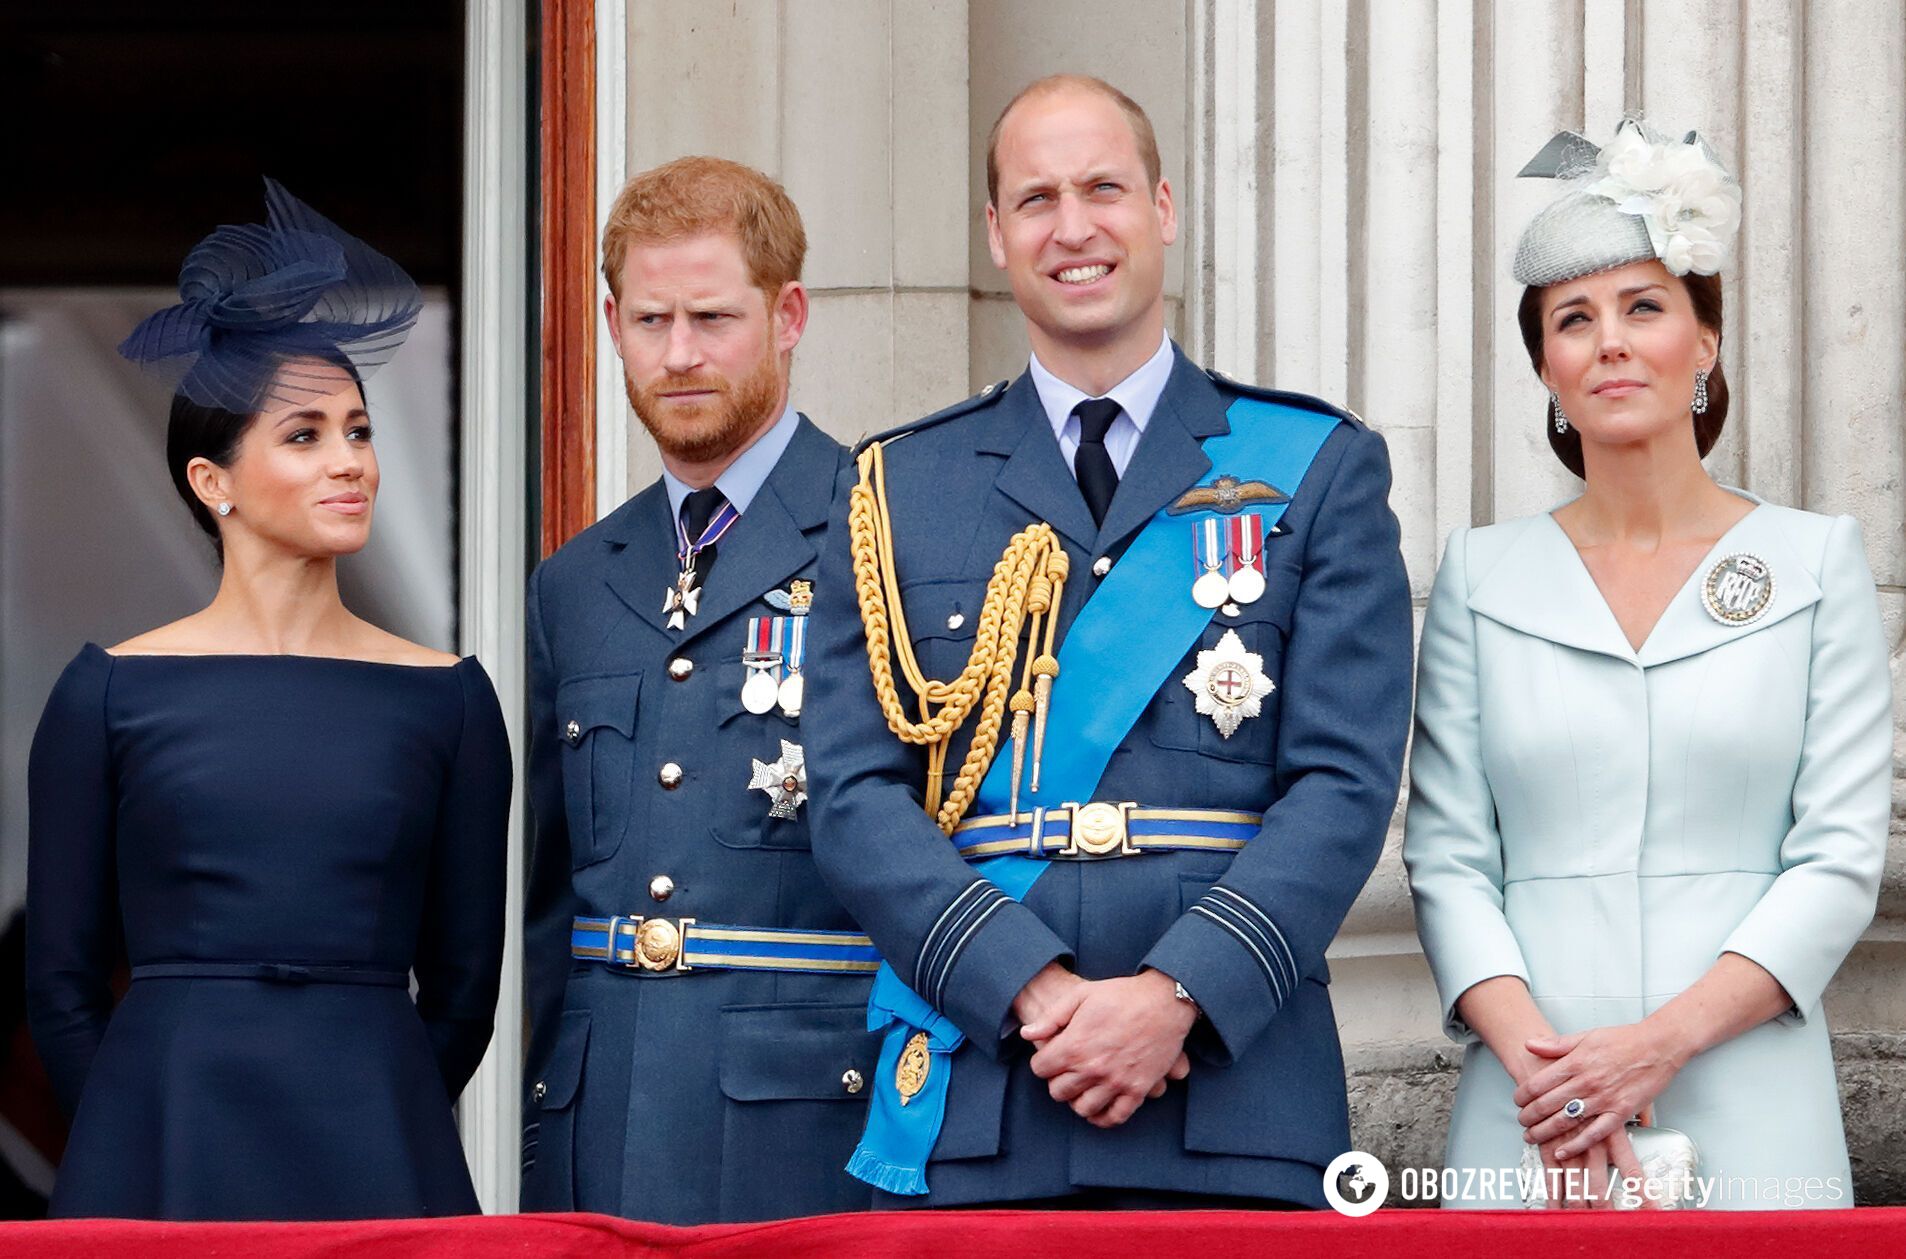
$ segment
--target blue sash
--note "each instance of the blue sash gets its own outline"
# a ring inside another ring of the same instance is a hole
[[[1109,759],[1209,623],[1213,612],[1194,602],[1185,576],[1188,526],[1208,513],[1171,516],[1162,511],[1149,522],[1074,619],[1059,650],[1060,676],[1052,695],[1038,793],[1024,792],[1020,809],[1091,800]],[[926,1194],[925,1168],[942,1126],[952,1054],[964,1040],[962,1034],[883,963],[876,974],[868,1009],[868,1031],[885,1031],[866,1128],[846,1171],[886,1192],[904,1195]],[[1226,410],[1231,431],[1203,443],[1213,467],[1206,484],[1222,472],[1261,480],[1294,494],[1339,417],[1243,395]],[[1015,900],[1022,900],[1049,864],[1031,857],[1001,855],[973,866]],[[1005,813],[1010,804],[1011,754],[996,757],[971,806],[974,814]],[[929,1064],[924,1085],[904,1103],[894,1080],[904,1046],[918,1032],[926,1033]],[[1288,499],[1259,508],[1267,537],[1288,506]]]

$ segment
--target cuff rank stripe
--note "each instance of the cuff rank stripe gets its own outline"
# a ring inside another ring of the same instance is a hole
[[[1191,906],[1189,911],[1211,921],[1237,938],[1254,957],[1273,992],[1274,1006],[1281,1006],[1285,998],[1277,975],[1261,949],[1244,930],[1200,902]]]
[[[1267,943],[1271,944],[1273,955],[1281,960],[1292,991],[1300,978],[1299,969],[1287,941],[1273,919],[1252,901],[1228,886],[1217,884],[1210,889],[1207,898],[1220,897],[1231,901],[1247,921],[1254,919],[1269,936]]]
[[[1229,904],[1207,896],[1191,906],[1189,911],[1214,923],[1235,937],[1256,962],[1272,992],[1274,1006],[1281,1006],[1289,994],[1282,967],[1264,934],[1252,924],[1240,918]]]
[[[969,885],[948,906],[923,944],[915,978],[914,990],[938,1008],[949,975],[960,953],[977,929],[1010,898],[990,881],[980,879]]]
[[[962,932],[947,955],[935,986],[932,1004],[937,1008],[943,1008],[946,985],[959,956],[972,936],[1004,905],[1011,899],[1002,894],[990,899]]]

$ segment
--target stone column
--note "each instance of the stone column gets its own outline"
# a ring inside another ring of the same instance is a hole
[[[810,324],[793,362],[793,401],[822,427],[847,443],[965,397],[968,367],[965,169],[959,159],[967,144],[967,4],[962,0],[776,0],[740,5],[681,5],[662,0],[630,0],[629,170],[641,170],[683,154],[708,153],[747,163],[781,180],[801,211],[810,242],[804,276],[811,298]],[[660,473],[652,443],[639,432],[630,443],[630,490],[640,489]]]

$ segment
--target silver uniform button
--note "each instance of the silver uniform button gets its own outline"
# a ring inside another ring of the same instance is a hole
[[[858,1095],[864,1088],[864,1078],[858,1070],[849,1068],[841,1078],[842,1084],[846,1092],[852,1095]]]
[[[690,677],[694,670],[694,662],[686,657],[679,657],[671,660],[666,668],[670,679],[677,681],[683,681]]]
[[[581,736],[581,728],[578,721],[572,719],[567,722],[564,733],[566,740],[572,745],[578,744]]]
[[[547,1085],[545,1081],[537,1081],[533,1087],[532,1092],[532,1101],[541,1102],[547,1094]]]
[[[649,881],[649,892],[653,900],[660,902],[668,900],[673,894],[675,890],[675,885],[672,879],[666,875],[656,875]]]
[[[1103,578],[1108,574],[1112,566],[1112,559],[1108,556],[1102,556],[1094,561],[1091,571],[1096,578]]]
[[[965,621],[963,614],[956,612],[948,616],[946,624],[949,630],[957,630],[962,627]]]
[[[658,774],[658,781],[664,789],[672,790],[678,787],[683,780],[684,774],[682,767],[673,762],[668,762],[661,767]]]

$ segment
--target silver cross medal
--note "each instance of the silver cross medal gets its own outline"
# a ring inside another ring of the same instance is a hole
[[[781,759],[771,763],[752,758],[753,773],[749,788],[764,790],[773,802],[769,817],[792,820],[797,816],[796,809],[807,799],[804,753],[801,745],[781,739]]]
[[[686,617],[696,615],[700,591],[696,581],[694,560],[692,556],[672,587],[666,592],[662,611],[669,616],[667,622],[669,629],[683,629]]]

